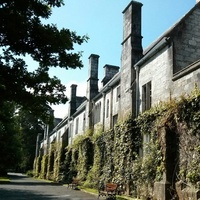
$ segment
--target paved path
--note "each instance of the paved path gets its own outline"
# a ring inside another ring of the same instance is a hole
[[[11,181],[11,183],[7,184],[0,184],[0,200],[96,200],[97,196],[80,191],[68,189],[67,187],[40,180],[33,179],[21,174],[11,173],[9,174]]]

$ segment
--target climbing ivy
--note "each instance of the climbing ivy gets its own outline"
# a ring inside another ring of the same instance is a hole
[[[177,127],[180,139],[179,147],[180,155],[180,161],[179,165],[180,171],[178,174],[179,178],[180,179],[186,183],[189,184],[196,186],[200,180],[200,91],[196,87],[195,89],[191,95],[186,98],[184,97],[183,96],[178,106],[179,115],[178,116],[178,127]]]
[[[39,177],[43,179],[46,179],[47,171],[48,158],[48,154],[44,155],[43,154],[41,161],[41,169],[40,176]]]
[[[84,184],[84,186],[92,188],[97,188],[100,180],[100,176],[102,175],[102,169],[104,165],[104,154],[105,144],[103,140],[103,132],[101,127],[99,127],[95,132],[91,139],[92,139],[93,147],[93,164],[89,170],[87,175],[86,180]]]
[[[37,177],[40,175],[41,171],[41,164],[42,156],[37,156],[39,157],[35,158],[34,163],[34,176]]]
[[[66,182],[70,183],[73,177],[80,179],[86,187],[98,188],[99,182],[115,182],[122,185],[127,194],[131,194],[146,198],[152,195],[154,184],[157,181],[167,180],[169,178],[174,183],[182,179],[187,184],[196,187],[197,183],[200,179],[200,104],[200,91],[195,89],[191,96],[183,97],[179,100],[171,100],[168,102],[162,102],[149,110],[141,114],[135,119],[129,118],[122,122],[118,122],[113,129],[105,131],[100,128],[94,132],[90,130],[83,135],[79,135],[74,139],[73,143],[66,148],[65,160],[62,164],[62,169],[64,173]],[[61,169],[59,160],[61,148],[53,148],[49,154],[48,161],[47,174],[51,173],[50,164],[52,160],[51,155],[54,155],[54,168],[58,169],[56,174],[54,169],[54,175],[60,173]],[[37,163],[38,173],[41,173],[39,167]],[[47,163],[44,157],[42,162]]]

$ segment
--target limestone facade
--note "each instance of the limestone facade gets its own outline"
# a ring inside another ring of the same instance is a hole
[[[71,85],[71,96],[68,105],[68,115],[54,128],[52,132],[48,133],[48,137],[41,141],[40,148],[43,149],[50,147],[51,143],[57,141],[67,145],[71,144],[76,136],[84,133],[89,129],[97,130],[99,128],[106,130],[112,129],[117,122],[125,119],[129,116],[137,117],[138,114],[163,101],[167,101],[173,98],[179,98],[181,95],[190,94],[196,85],[200,89],[200,3],[197,3],[184,17],[168,30],[145,50],[142,49],[141,20],[141,12],[142,4],[132,0],[123,12],[124,20],[122,48],[121,64],[120,68],[117,66],[105,65],[105,76],[102,81],[103,88],[98,88],[98,81],[99,55],[92,54],[89,58],[89,71],[88,75],[86,97],[78,97],[76,94],[77,85]]]
[[[146,95],[151,95],[148,103],[150,107],[160,102],[189,93],[194,89],[194,85],[200,87],[200,70],[199,66],[200,60],[200,6],[198,2],[184,17],[168,30],[145,50],[142,50],[141,19],[141,12],[142,4],[132,0],[129,5],[123,11],[124,20],[121,63],[121,67],[109,65],[105,65],[105,76],[102,81],[103,88],[98,89],[98,81],[99,55],[91,54],[89,58],[89,64],[86,97],[77,97],[76,93],[77,85],[71,85],[71,95],[68,104],[68,114],[54,129],[51,133],[48,133],[50,143],[55,140],[60,141],[64,137],[69,145],[78,134],[83,134],[87,129],[100,127],[104,130],[111,129],[118,120],[123,120],[130,115],[136,116],[145,110],[144,105],[147,100],[144,98],[144,87],[148,82],[150,87]],[[45,138],[41,144],[41,148],[47,145],[48,138]]]

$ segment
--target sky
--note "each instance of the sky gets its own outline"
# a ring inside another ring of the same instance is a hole
[[[85,43],[80,46],[75,46],[75,52],[83,51],[81,58],[84,66],[82,69],[69,69],[69,70],[54,68],[50,71],[50,76],[57,76],[67,88],[66,96],[69,96],[71,84],[77,84],[77,96],[85,96],[86,92],[86,83],[88,76],[88,66],[89,62],[88,57],[92,54],[97,54],[100,56],[99,61],[99,80],[102,81],[104,74],[104,66],[108,64],[120,66],[121,51],[122,49],[121,45],[123,32],[123,16],[122,12],[130,2],[130,0],[64,0],[65,5],[59,8],[53,9],[51,17],[48,19],[47,23],[56,24],[59,29],[63,28],[67,28],[77,33],[77,35],[88,35],[90,39]],[[196,4],[196,0],[137,0],[143,4],[142,11],[142,23],[143,49],[147,48],[148,46],[181,18]],[[58,106],[53,106],[55,117],[62,118],[67,114],[67,109],[66,105],[60,105]]]

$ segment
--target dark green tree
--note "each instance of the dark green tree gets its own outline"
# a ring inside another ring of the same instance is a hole
[[[14,101],[19,105],[37,115],[42,116],[48,108],[47,105],[66,102],[67,98],[64,94],[65,88],[57,77],[50,77],[48,73],[50,67],[73,68],[79,68],[83,67],[81,60],[81,53],[76,53],[74,50],[74,44],[81,44],[88,39],[87,36],[79,36],[74,32],[64,28],[60,30],[55,25],[42,23],[42,20],[48,19],[52,13],[52,8],[63,6],[63,0],[1,0],[0,3],[0,104],[5,101]],[[28,55],[31,56],[34,61],[38,62],[38,67],[34,72],[30,72],[24,58]]]
[[[20,161],[21,155],[21,149],[19,137],[19,125],[17,122],[15,115],[15,104],[12,102],[4,102],[3,105],[0,110],[0,161],[0,175],[5,174],[8,169],[15,169],[15,168]]]
[[[36,140],[38,133],[42,133],[44,132],[43,127],[43,123],[36,117],[30,113],[26,111],[20,110],[17,115],[17,121],[20,127],[19,137],[21,150],[21,160],[18,164],[18,169],[23,172],[34,169],[33,168],[33,164],[35,156],[36,146]]]
[[[0,161],[0,172],[4,172],[11,167],[13,168],[20,160],[21,154],[26,160],[24,165],[28,166],[32,157],[28,157],[28,152],[32,152],[31,148],[27,149],[26,143],[31,146],[31,141],[36,134],[28,124],[23,126],[23,132],[19,125],[16,113],[22,110],[27,112],[27,119],[24,118],[24,123],[28,123],[27,120],[32,120],[30,116],[34,116],[41,119],[46,123],[48,120],[48,112],[50,104],[58,104],[66,102],[67,98],[64,93],[66,88],[57,77],[50,77],[48,72],[50,68],[55,67],[66,68],[79,68],[83,67],[81,60],[81,53],[74,51],[74,44],[80,45],[88,40],[87,36],[80,36],[66,28],[58,29],[54,24],[45,24],[44,20],[49,18],[52,13],[53,8],[63,6],[63,0],[1,0],[0,3],[0,152],[1,156]],[[25,57],[28,56],[39,64],[35,67],[35,71],[31,72],[28,68]],[[37,123],[32,121],[35,130],[38,126]],[[19,145],[23,143],[24,147]],[[25,156],[25,148],[27,152]]]

